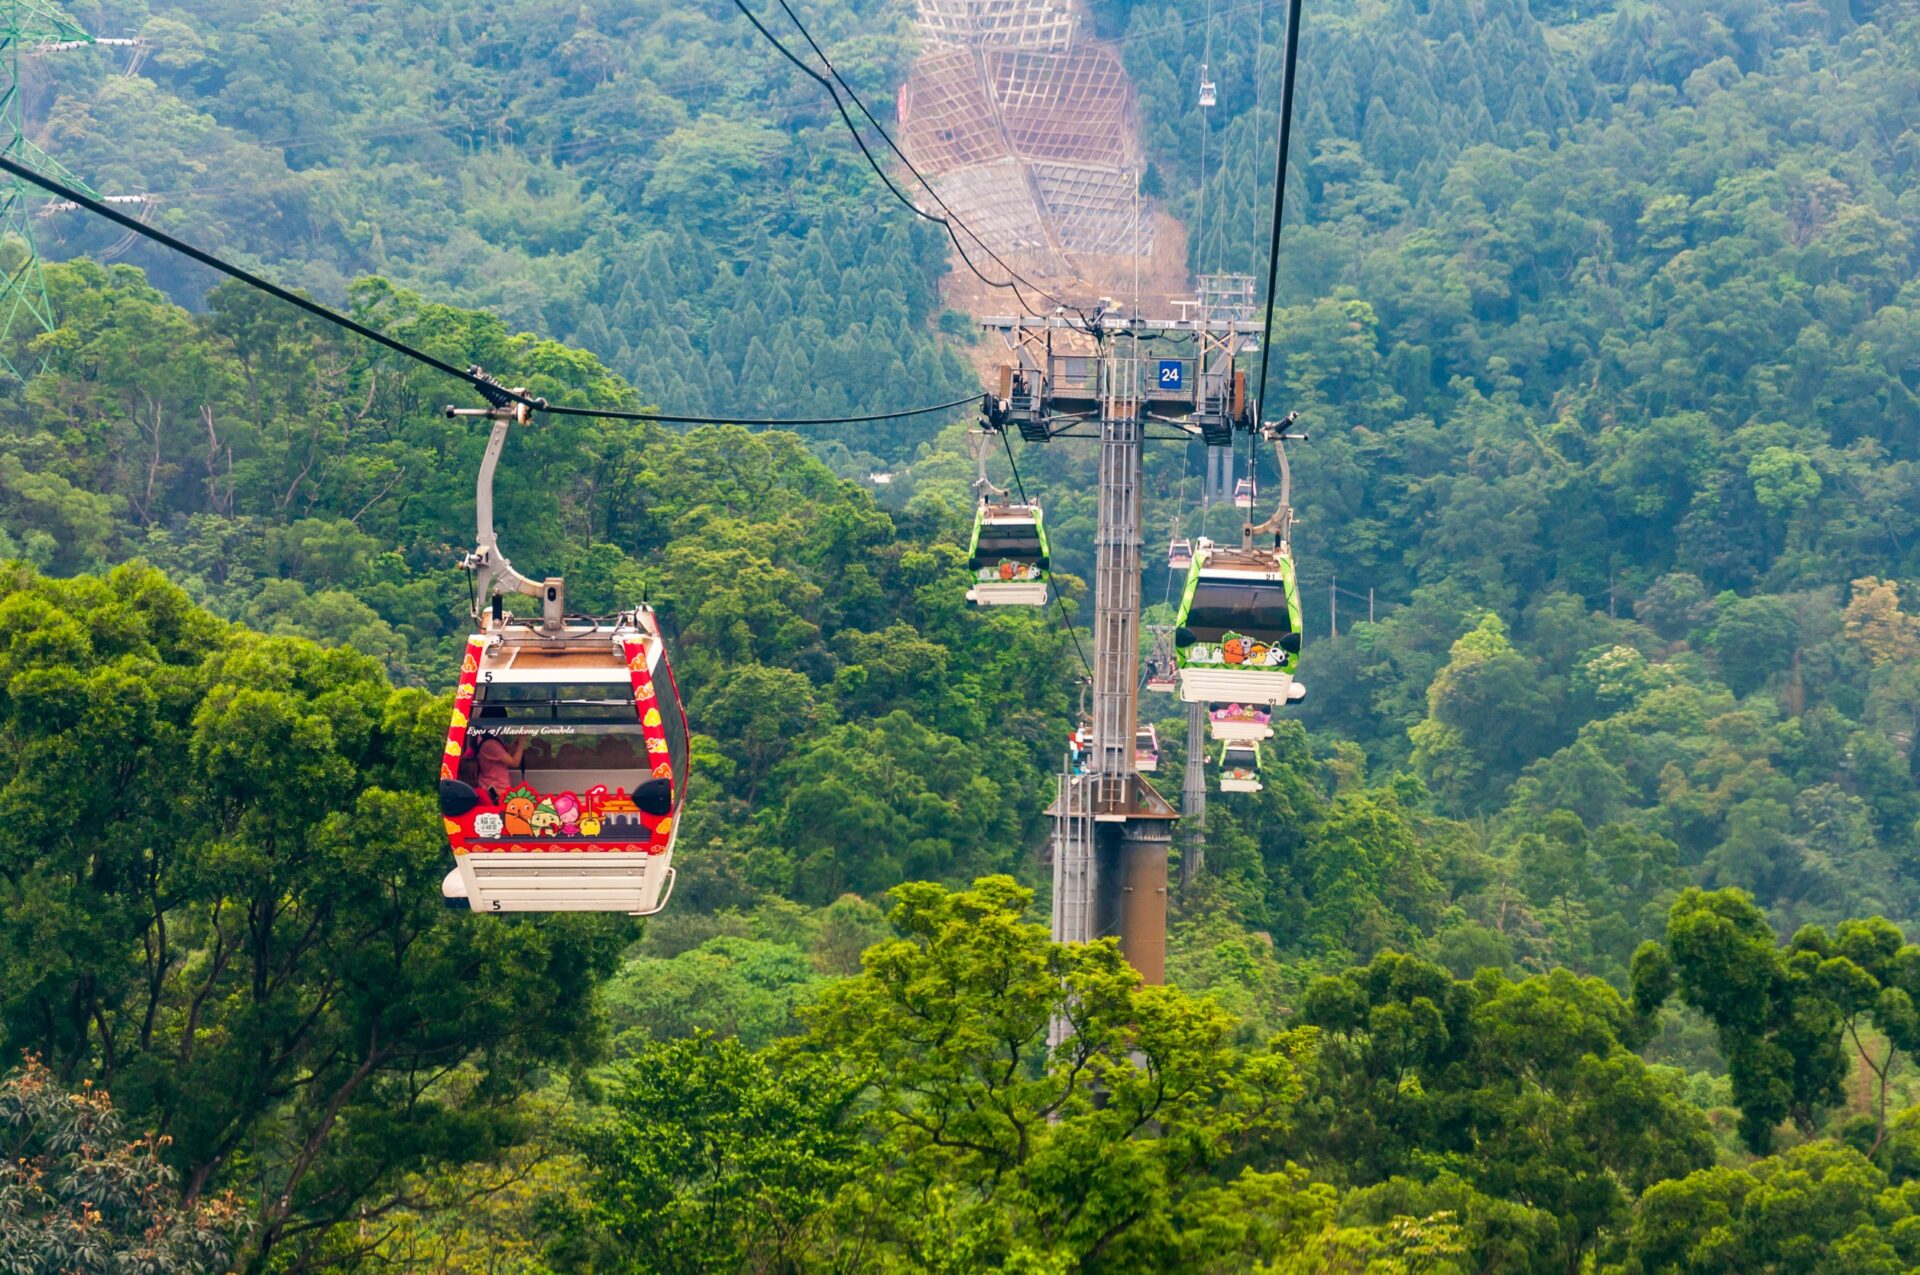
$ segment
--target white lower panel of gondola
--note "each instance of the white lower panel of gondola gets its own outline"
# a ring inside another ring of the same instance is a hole
[[[1221,792],[1236,792],[1249,793],[1262,791],[1263,785],[1257,778],[1238,778],[1222,775],[1219,782]]]
[[[627,852],[555,853],[472,852],[458,856],[458,877],[473,912],[544,912],[589,911],[651,915],[666,907],[675,877],[670,855]]]
[[[1229,703],[1278,705],[1303,698],[1306,690],[1289,674],[1269,669],[1243,670],[1187,667],[1179,670],[1180,698],[1185,702]]]
[[[1265,723],[1238,721],[1222,721],[1209,719],[1210,739],[1223,742],[1259,742],[1272,738],[1274,733],[1271,724]]]
[[[1016,582],[1000,583],[982,582],[967,591],[966,600],[975,605],[1000,605],[1045,606],[1049,600],[1049,585],[1044,582]]]
[[[1153,773],[1158,771],[1158,754],[1142,754],[1136,753],[1136,771],[1143,773]]]

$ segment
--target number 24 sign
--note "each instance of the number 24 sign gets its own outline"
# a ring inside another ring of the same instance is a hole
[[[1178,390],[1183,388],[1183,364],[1178,360],[1160,360],[1158,367],[1158,383],[1160,388],[1165,389]]]

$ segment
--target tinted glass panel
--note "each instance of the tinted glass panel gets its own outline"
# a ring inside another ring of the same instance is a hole
[[[646,768],[646,746],[643,733],[637,723],[630,727],[570,731],[563,727],[532,727],[541,733],[517,737],[510,726],[502,737],[512,743],[525,736],[528,742],[522,765],[534,787],[543,787],[536,778],[541,772],[563,770],[639,772]],[[623,785],[631,789],[634,782],[630,781]]]
[[[992,565],[1002,560],[1036,563],[1042,559],[1041,544],[1037,527],[1030,525],[989,526],[981,526],[977,548],[970,565],[976,567]]]
[[[638,721],[615,727],[548,722],[510,721],[504,724],[479,723],[467,735],[465,765],[479,775],[477,755],[484,741],[495,734],[509,751],[525,746],[518,764],[508,766],[507,784],[524,784],[545,795],[565,791],[583,793],[596,785],[631,791],[651,776],[645,737]]]
[[[1244,584],[1202,579],[1196,587],[1184,625],[1199,641],[1218,642],[1228,630],[1271,643],[1292,631],[1285,587],[1280,582]]]
[[[579,725],[623,726],[637,722],[630,690],[618,684],[595,685],[482,683],[477,689],[474,723],[485,730],[511,724],[568,723]]]
[[[685,718],[676,690],[672,689],[663,663],[657,675],[658,702],[669,747],[669,758],[673,768],[674,792],[681,792],[686,780],[689,753]]]

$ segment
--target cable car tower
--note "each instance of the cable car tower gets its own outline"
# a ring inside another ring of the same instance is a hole
[[[39,0],[0,0],[0,148],[8,158],[95,196],[95,192],[26,136],[21,65],[23,58],[101,45],[133,47],[136,61],[143,56],[145,42],[137,37],[95,38]],[[28,207],[29,185],[18,177],[9,176],[0,182],[0,271],[0,368],[19,379],[21,373],[6,356],[16,326],[32,327],[34,335],[52,331],[55,326]]]
[[[989,396],[982,424],[988,430],[1018,429],[1024,439],[1095,438],[1099,440],[1091,748],[1085,774],[1062,773],[1053,806],[1053,938],[1076,943],[1117,934],[1123,955],[1149,985],[1164,982],[1168,851],[1178,811],[1138,773],[1136,761],[1142,591],[1142,454],[1150,426],[1175,439],[1199,438],[1216,449],[1257,428],[1238,355],[1256,348],[1261,325],[1248,313],[1206,306],[1204,293],[1174,317],[1146,318],[1105,304],[1096,314],[992,317],[980,322],[1004,341],[1011,360],[1000,368],[999,393]]]

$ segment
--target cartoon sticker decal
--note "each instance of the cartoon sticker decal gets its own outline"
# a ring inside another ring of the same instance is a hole
[[[976,579],[981,582],[992,583],[996,582],[1005,583],[1035,582],[1044,579],[1045,573],[1038,565],[1022,563],[1011,560],[1003,560],[995,566],[980,567],[976,571]]]
[[[537,808],[537,794],[523,784],[508,793],[503,803],[504,831],[507,836],[533,836],[532,818]]]
[[[672,814],[654,815],[641,810],[625,788],[596,785],[584,792],[541,793],[524,781],[504,795],[498,808],[483,803],[461,817],[443,819],[455,855],[481,850],[551,853],[606,851],[663,854],[671,847],[674,824]],[[645,640],[626,641],[623,653],[634,693],[635,709],[651,766],[649,778],[674,779],[663,713],[651,674]],[[455,779],[470,729],[479,671],[484,661],[483,639],[476,637],[468,643],[443,756],[442,779]]]
[[[559,822],[559,828],[561,835],[570,837],[579,835],[579,824],[580,806],[576,795],[570,791],[559,794],[552,799],[552,805]]]
[[[1229,630],[1218,644],[1194,643],[1180,651],[1180,664],[1184,667],[1218,667],[1240,669],[1272,669],[1284,672],[1289,656],[1282,647],[1261,642]]]

